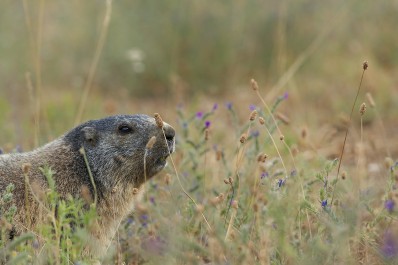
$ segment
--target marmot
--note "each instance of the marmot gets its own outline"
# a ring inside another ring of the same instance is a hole
[[[31,193],[26,201],[26,191],[33,192],[31,188],[25,189],[25,175],[27,175],[31,186],[33,182],[45,191],[48,186],[46,179],[40,169],[49,166],[53,172],[56,190],[63,199],[69,194],[75,197],[81,196],[83,187],[90,192],[92,199],[96,195],[99,230],[94,235],[98,240],[99,247],[96,247],[94,252],[103,253],[105,247],[107,247],[118,226],[124,217],[133,210],[134,204],[138,196],[137,192],[145,181],[152,177],[164,168],[166,164],[166,159],[175,149],[175,130],[166,123],[161,124],[152,117],[141,114],[136,115],[118,115],[96,120],[87,121],[73,129],[59,138],[31,152],[0,155],[0,194],[4,191],[9,183],[13,183],[15,187],[13,194],[17,210],[14,222],[16,234],[31,229],[40,222],[37,212],[41,206]],[[92,183],[87,165],[82,152],[82,147],[85,153],[95,186]],[[29,204],[29,208],[24,204],[27,200]],[[150,140],[152,146],[147,146]],[[28,169],[22,167],[29,165]]]

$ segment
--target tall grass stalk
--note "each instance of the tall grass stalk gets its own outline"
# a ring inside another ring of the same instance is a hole
[[[75,125],[77,125],[81,122],[83,114],[91,88],[94,77],[103,48],[106,38],[111,17],[112,9],[112,0],[106,0],[106,9],[104,18],[101,29],[99,38],[97,44],[92,62],[90,68],[86,82],[83,89],[83,94],[80,101],[77,114],[75,120]]]
[[[333,207],[334,196],[335,194],[335,189],[338,182],[340,170],[344,153],[344,151],[348,134],[349,133],[349,129],[351,125],[352,117],[354,110],[361,88],[364,75],[364,74],[368,67],[368,63],[366,60],[363,64],[363,69],[360,81],[355,98],[352,106],[349,120],[349,124],[347,126],[344,139],[343,145],[340,154],[337,172],[333,187],[332,197],[330,207]]]

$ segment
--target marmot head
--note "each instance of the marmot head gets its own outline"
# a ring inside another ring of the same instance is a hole
[[[166,158],[174,151],[175,145],[175,131],[170,125],[164,123],[163,129],[157,126],[154,118],[143,114],[135,115],[117,115],[98,120],[91,120],[80,125],[65,135],[66,142],[71,144],[72,148],[76,151],[84,148],[90,168],[96,182],[108,189],[115,187],[117,185],[124,185],[133,184],[136,188],[163,169],[166,164]],[[148,146],[148,142],[152,137],[157,137],[152,146]]]

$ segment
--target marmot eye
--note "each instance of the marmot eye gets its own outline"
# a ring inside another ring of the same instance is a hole
[[[119,132],[123,134],[131,133],[133,131],[131,127],[128,125],[127,125],[123,124],[125,125],[120,125],[118,128]]]

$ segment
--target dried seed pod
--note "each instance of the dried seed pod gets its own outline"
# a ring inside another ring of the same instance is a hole
[[[250,116],[249,120],[252,121],[254,121],[257,115],[257,110],[253,110],[250,115]]]
[[[360,107],[359,113],[360,113],[362,117],[365,113],[366,111],[366,104],[364,103],[362,103]]]
[[[258,84],[254,79],[251,79],[250,83],[251,81],[251,86],[254,91],[258,90]]]
[[[369,66],[367,61],[366,60],[363,64],[363,70],[367,70],[368,66]]]
[[[163,128],[163,121],[160,115],[161,114],[155,113],[154,116],[156,123],[156,124],[159,128]]]
[[[22,170],[24,174],[26,174],[30,171],[31,167],[31,164],[29,163],[24,163],[22,166]]]
[[[242,144],[245,143],[247,139],[247,135],[245,133],[241,135],[240,140],[240,141]]]

